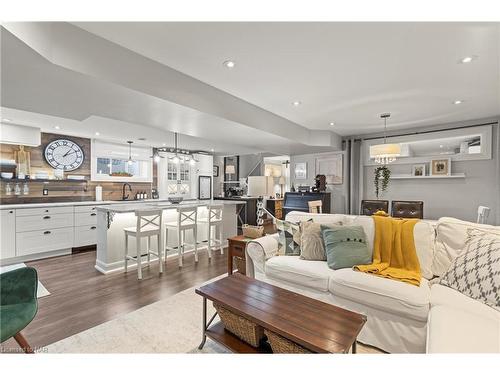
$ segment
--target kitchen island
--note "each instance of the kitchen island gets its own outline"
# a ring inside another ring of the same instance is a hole
[[[114,204],[97,207],[97,252],[95,269],[105,274],[118,271],[123,271],[125,246],[124,228],[136,225],[135,210],[163,209],[163,223],[177,220],[177,207],[198,207],[198,218],[207,218],[207,206],[213,204],[223,204],[223,240],[237,235],[237,206],[245,203],[240,201],[222,200],[213,201],[209,200],[189,200],[178,204],[173,204],[167,201],[151,201],[132,204]],[[198,237],[198,251],[206,248],[208,229],[206,225],[199,224]],[[177,234],[172,233],[169,237],[169,246],[177,245]],[[129,241],[129,253],[135,253],[135,241]],[[192,242],[192,238],[188,234],[185,242]],[[153,244],[153,251],[157,250]],[[167,253],[167,257],[173,255]]]

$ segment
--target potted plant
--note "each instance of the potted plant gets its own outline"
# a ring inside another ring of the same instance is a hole
[[[376,168],[375,167],[374,174],[374,179],[375,193],[378,200],[380,192],[381,191],[383,192],[386,191],[389,184],[389,180],[390,178],[391,172],[387,166],[383,165]],[[381,181],[381,186],[380,184]]]

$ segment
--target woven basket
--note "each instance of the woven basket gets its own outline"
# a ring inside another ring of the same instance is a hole
[[[293,342],[269,330],[265,330],[265,334],[268,339],[268,341],[271,346],[273,353],[278,354],[308,354],[312,353],[312,352]]]
[[[214,308],[216,309],[219,316],[225,328],[226,329],[241,339],[249,344],[254,347],[259,347],[260,341],[264,337],[264,333],[263,328],[252,322],[240,316],[235,314],[219,305],[214,303]]]
[[[254,238],[253,239],[262,237],[264,234],[264,227],[262,226],[252,226],[247,224],[243,224],[242,226],[243,236],[250,238]]]
[[[237,257],[234,257],[234,262],[239,273],[246,275],[246,263],[245,259]]]

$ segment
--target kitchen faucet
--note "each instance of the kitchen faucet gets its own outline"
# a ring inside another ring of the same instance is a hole
[[[132,188],[130,184],[128,183],[124,183],[122,187],[122,200],[127,200],[129,196],[125,194],[125,188],[127,187],[129,188],[129,192],[132,192]]]

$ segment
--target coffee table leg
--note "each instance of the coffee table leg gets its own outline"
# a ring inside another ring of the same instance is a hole
[[[353,344],[352,345],[352,354],[356,354],[357,350],[357,340],[354,340]]]
[[[207,300],[204,296],[203,298],[203,309],[202,324],[203,322],[202,329],[202,341],[199,346],[198,348],[200,351],[203,347],[206,341],[207,318]]]

